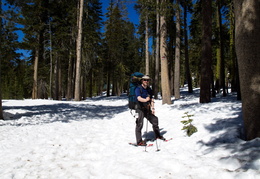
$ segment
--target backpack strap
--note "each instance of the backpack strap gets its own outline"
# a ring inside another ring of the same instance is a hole
[[[153,94],[151,94],[152,90],[148,85],[147,87],[147,91],[148,93],[152,95]],[[140,89],[140,93],[142,94],[143,90],[142,86],[140,85],[139,85],[136,87]]]
[[[141,95],[143,91],[143,89],[141,85],[138,85],[137,88],[139,88]]]

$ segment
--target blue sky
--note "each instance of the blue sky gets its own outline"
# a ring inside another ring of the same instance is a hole
[[[134,6],[136,2],[136,0],[123,0],[126,1],[124,4],[127,8],[128,13],[128,17],[131,22],[135,24],[138,24],[139,22],[139,16],[134,9]],[[102,4],[102,9],[104,16],[107,11],[107,8],[109,4],[110,0],[100,0],[100,1]]]
[[[126,0],[126,2],[124,3],[127,8],[129,21],[137,25],[139,22],[139,17],[135,10],[134,11],[134,7],[136,0]],[[100,0],[100,1],[102,4],[102,12],[104,16],[103,16],[105,19],[105,14],[107,11],[107,10],[110,0]],[[25,58],[29,56],[29,52],[24,50],[17,50],[18,53],[23,53]],[[23,31],[17,31],[18,37],[19,35],[18,41],[22,41],[22,40],[24,36],[22,32]],[[5,0],[2,1],[2,6],[5,11],[8,7],[9,6],[4,6],[5,2],[6,4]],[[18,26],[20,26],[19,23]]]

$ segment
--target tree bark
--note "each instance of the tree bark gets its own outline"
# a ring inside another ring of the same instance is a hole
[[[181,34],[181,30],[180,7],[179,0],[177,0],[176,18],[176,38],[175,55],[175,61],[174,78],[174,93],[175,99],[179,99],[180,97],[180,58],[181,54],[180,50],[181,44],[181,37],[180,39]]]
[[[160,20],[160,29],[161,33],[160,44],[160,48],[161,66],[161,76],[162,94],[162,104],[172,104],[171,97],[169,80],[168,65],[168,63],[166,51],[167,46],[166,37],[167,34],[166,27],[165,15],[161,15]],[[162,3],[166,1],[164,0],[163,0]]]
[[[1,68],[2,56],[0,53],[0,119],[3,119],[3,115],[2,104],[2,95],[1,86],[2,88],[1,79]],[[2,21],[2,17],[0,16],[0,31],[2,35],[2,27],[3,29]],[[0,10],[0,14],[1,16],[2,14],[2,0],[0,0],[0,8],[1,6]],[[2,49],[2,44],[0,44],[0,49]],[[1,41],[2,43],[2,36],[0,36]]]
[[[62,100],[62,75],[61,64],[61,60],[59,56],[58,59],[59,57],[58,62],[58,90],[59,88],[58,93],[58,100]]]
[[[146,61],[145,59],[146,63],[146,75],[149,75],[149,28],[148,15],[146,15],[145,24],[145,47],[146,45],[145,52],[146,55],[145,56]]]
[[[79,0],[79,4],[78,9],[79,13],[78,20],[78,32],[76,44],[76,71],[75,88],[75,101],[80,101],[81,99],[81,90],[80,86],[81,74],[81,55],[82,37],[82,28],[83,12],[84,0]]]
[[[39,56],[39,47],[36,48],[36,49],[34,61],[34,70],[33,83],[32,98],[33,99],[37,99],[38,97],[38,72]]]
[[[226,78],[225,71],[225,63],[224,52],[223,35],[222,24],[222,20],[221,7],[220,0],[218,0],[218,6],[219,22],[219,33],[220,37],[219,35],[220,41],[220,50],[221,64],[221,68],[220,72],[221,76],[220,80],[222,89],[223,91],[223,95],[225,98],[227,91],[226,93],[225,78]]]
[[[72,57],[72,53],[70,50],[69,55],[70,53],[69,57],[68,70],[67,85],[67,100],[71,100],[73,97],[73,89],[72,91],[73,84],[72,86],[73,82],[72,84],[73,78],[73,67],[74,65]]]
[[[217,17],[216,15],[217,20],[217,24],[218,40],[217,57],[217,73],[216,77],[217,77],[216,81],[216,85],[218,93],[220,92],[220,88],[222,88],[223,92],[223,96],[226,96],[225,78],[225,68],[224,51],[222,35],[223,32],[222,27],[221,7],[220,0],[217,0]]]
[[[235,18],[235,43],[237,58],[238,60],[239,76],[241,87],[242,107],[244,124],[245,128],[246,139],[249,140],[260,137],[260,85],[260,42],[260,0],[234,0]]]
[[[53,47],[52,46],[52,40],[51,25],[51,21],[49,21],[49,28],[50,44],[50,73],[49,88],[49,99],[52,99],[53,95],[52,97],[52,89],[53,73],[53,60],[52,56],[53,58],[52,54],[53,56],[52,51]]]
[[[58,70],[59,72],[58,68],[59,70],[59,58],[56,54],[55,64],[54,71],[55,84],[53,85],[55,85],[54,96],[54,100],[59,100],[59,87],[58,83],[59,79],[59,75]]]
[[[211,91],[212,68],[212,48],[211,44],[212,30],[212,1],[206,0],[202,0],[202,17],[203,21],[202,30],[202,53],[201,66],[201,70],[200,95],[200,103],[207,103],[211,101],[211,96],[210,89]]]
[[[160,66],[160,18],[159,5],[160,1],[158,0],[157,1],[156,18],[156,49],[155,66],[155,78],[154,83],[155,83],[154,87],[155,85],[154,92],[154,98],[157,99],[158,99],[159,86],[159,82]]]
[[[229,55],[231,60],[230,74],[229,77],[231,85],[231,92],[236,92],[237,90],[237,78],[236,80],[237,74],[237,69],[236,71],[237,65],[237,61],[235,57],[236,57],[235,52],[235,38],[234,34],[235,30],[234,14],[233,9],[233,4],[231,1],[230,5],[229,9],[230,9],[229,17],[230,25],[229,32],[230,36],[230,40],[229,45],[230,51]]]

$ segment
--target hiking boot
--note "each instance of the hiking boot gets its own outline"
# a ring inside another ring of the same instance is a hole
[[[142,141],[137,144],[139,146],[146,146],[147,145],[145,141]]]
[[[165,140],[166,140],[163,136],[159,136],[158,139]]]

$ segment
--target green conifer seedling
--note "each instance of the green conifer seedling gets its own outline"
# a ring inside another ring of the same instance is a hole
[[[189,118],[195,115],[192,115],[188,114],[188,112],[183,113],[186,115],[181,117],[184,118],[188,118],[188,120],[184,120],[180,122],[184,124],[184,125],[182,129],[182,130],[186,130],[186,132],[189,137],[194,133],[198,131],[196,127],[195,126],[191,124],[193,120],[194,119]]]

